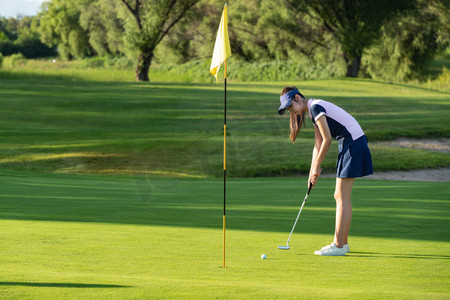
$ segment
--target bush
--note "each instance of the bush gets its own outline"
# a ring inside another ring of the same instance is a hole
[[[104,57],[100,57],[96,56],[96,57],[87,58],[83,59],[83,61],[82,66],[86,68],[101,68],[105,66],[105,62],[106,58]]]
[[[427,88],[434,89],[446,92],[450,92],[450,70],[444,67],[442,72],[438,77],[437,79],[433,80],[429,80],[425,85]]]
[[[124,56],[120,56],[118,57],[114,57],[112,61],[113,62],[112,66],[117,69],[123,70],[133,68],[135,67],[136,63],[135,61]]]
[[[83,59],[82,66],[86,68],[110,68],[122,70],[125,69],[129,69],[134,67],[134,61],[126,57],[122,56],[97,56]]]
[[[21,53],[27,58],[38,58],[49,57],[57,55],[57,53],[55,49],[48,46],[42,43],[39,38],[30,38],[16,41],[14,44],[17,48],[17,53]]]
[[[3,59],[5,58],[3,56],[0,52],[0,70],[2,67]]]
[[[3,55],[7,56],[19,53],[23,54],[27,58],[32,58],[47,57],[56,55],[57,53],[54,49],[49,47],[45,45],[38,39],[33,39],[29,38],[31,39],[26,39],[15,41],[4,40],[0,40],[0,51]]]
[[[25,65],[26,61],[25,57],[20,53],[16,54],[15,54],[5,57],[3,60],[3,67],[7,68],[8,69],[12,69]]]
[[[228,62],[227,77],[230,80],[245,82],[252,81],[289,81],[315,79],[323,79],[341,77],[345,76],[345,66],[338,64],[329,64],[313,63],[307,60],[280,60],[264,62],[248,62],[233,58]],[[202,82],[210,82],[214,81],[214,77],[208,72],[210,65],[210,59],[205,59],[201,60],[194,60],[183,64],[163,65],[152,65],[150,69],[150,80],[163,81]],[[224,66],[219,71],[219,78],[223,78]]]
[[[0,54],[1,52],[4,56],[8,56],[19,52],[18,46],[13,42],[8,40],[2,39],[4,40],[0,40]]]
[[[294,60],[262,62],[246,62],[238,61],[230,63],[229,76],[232,79],[236,79],[240,81],[285,81],[332,78],[344,76],[345,69],[341,66],[337,64],[331,64],[313,63],[306,59],[302,60]]]

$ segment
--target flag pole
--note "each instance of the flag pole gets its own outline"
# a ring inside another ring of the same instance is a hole
[[[231,55],[231,51],[229,39],[228,35],[227,22],[227,3],[225,3],[221,19],[217,33],[210,69],[210,73],[216,78],[216,84],[218,81],[218,75],[220,67],[224,64],[224,148],[223,159],[224,183],[223,192],[224,194],[223,201],[223,268],[225,268],[225,249],[226,213],[226,133],[226,112],[227,108],[226,106],[227,84],[227,60]]]
[[[226,212],[226,112],[227,104],[226,106],[227,84],[227,60],[225,60],[224,65],[224,159],[223,157],[224,165],[224,189],[223,210],[223,268],[225,268],[225,244]]]

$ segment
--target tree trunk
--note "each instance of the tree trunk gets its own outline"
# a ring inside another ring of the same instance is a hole
[[[352,58],[354,59],[350,59],[346,56],[345,55],[345,60],[347,64],[346,78],[347,77],[358,77],[358,75],[361,63],[361,56],[356,55]]]
[[[136,82],[137,81],[150,81],[149,76],[149,71],[151,63],[153,56],[154,56],[153,51],[142,51],[139,55],[137,67],[135,73]]]

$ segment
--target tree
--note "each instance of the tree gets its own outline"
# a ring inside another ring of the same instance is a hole
[[[56,49],[48,46],[41,42],[40,37],[38,30],[39,24],[39,18],[35,16],[33,17],[25,17],[20,20],[18,28],[18,39],[14,42],[18,49],[18,52],[22,53],[26,58],[33,58],[53,56],[56,54]]]
[[[323,29],[330,33],[339,44],[347,66],[346,77],[357,77],[361,64],[361,60],[364,50],[372,46],[379,36],[382,25],[402,11],[407,11],[415,6],[415,0],[398,0],[394,1],[388,0],[285,0],[285,2],[291,10],[293,15],[298,14],[307,16],[320,21]]]
[[[92,47],[96,54],[101,56],[106,55],[114,55],[124,53],[126,52],[123,38],[125,33],[125,31],[122,20],[118,18],[117,0],[79,0],[80,14],[79,23],[84,30],[88,33],[90,46]]]
[[[25,17],[18,19],[11,18],[9,19],[0,18],[0,51],[4,56],[20,53],[27,58],[35,58],[55,55],[55,50],[45,45],[40,41],[40,37],[38,31],[38,27],[39,19],[35,16],[33,17]]]
[[[1,18],[0,21],[0,32],[3,32],[3,36],[9,40],[16,40],[18,36],[19,20],[15,18]]]
[[[92,49],[89,44],[88,39],[88,33],[79,25],[80,11],[79,6],[76,0],[51,0],[53,1],[43,3],[43,10],[40,14],[40,25],[39,29],[42,42],[51,47],[57,45],[59,54],[64,58],[71,59],[74,57],[81,58],[88,54],[92,53]]]
[[[312,17],[303,13],[292,13],[292,8],[285,4],[283,0],[263,0],[261,4],[261,14],[255,26],[259,32],[263,32],[267,50],[273,57],[282,60],[291,59],[306,58],[312,62],[319,58],[327,57],[326,61],[334,61],[337,55],[336,53],[340,47],[329,32],[325,28],[317,17]]]
[[[270,48],[271,38],[274,36],[269,37],[270,33],[279,29],[279,21],[269,24],[262,22],[266,17],[274,15],[272,11],[265,5],[266,1],[270,5],[275,1],[255,0],[251,1],[243,0],[238,0],[232,8],[229,13],[231,21],[229,26],[230,34],[230,42],[233,52],[247,60],[269,60],[277,58],[282,58],[280,53],[284,53],[284,47]],[[292,40],[296,40],[294,37]]]
[[[155,59],[179,63],[185,63],[193,59],[210,59],[213,49],[221,14],[223,10],[223,1],[219,0],[201,0],[187,12],[183,18],[170,31],[158,47],[155,54]],[[256,32],[256,28],[255,24],[260,16],[259,3],[262,0],[235,0],[228,8],[229,23],[228,24],[228,30],[233,57],[240,57],[248,60],[265,58],[268,54],[265,48],[260,49],[259,45],[255,45],[255,41],[259,40],[262,41],[264,36],[264,32]],[[252,24],[246,19],[251,15]]]
[[[447,5],[446,0],[418,0],[417,7],[396,19],[389,20],[383,27],[378,42],[368,50],[363,59],[368,74],[373,78],[385,80],[397,80],[401,81],[416,78],[420,78],[425,73],[427,65],[439,52],[445,50],[450,44],[450,16]]]
[[[137,81],[149,81],[148,75],[151,63],[154,56],[154,52],[156,47],[169,32],[175,24],[181,20],[189,9],[193,7],[199,0],[121,0],[131,15],[132,19],[125,17],[125,29],[127,40],[131,46],[139,52],[137,65],[135,75]]]

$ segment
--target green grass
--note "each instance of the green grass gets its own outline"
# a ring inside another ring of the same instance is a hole
[[[306,96],[329,100],[343,107],[357,118],[369,138],[376,171],[399,169],[403,170],[450,166],[450,154],[390,147],[378,142],[404,137],[427,138],[450,137],[449,94],[411,86],[363,80],[333,80],[290,82],[240,83],[230,82],[228,95],[227,148],[227,172],[232,179],[228,181],[227,240],[227,269],[222,269],[222,181],[214,178],[222,175],[223,127],[223,85],[151,82],[147,84],[122,81],[124,73],[80,70],[0,71],[0,183],[0,298],[22,299],[27,298],[57,299],[228,298],[232,299],[287,298],[446,298],[450,297],[449,274],[449,183],[436,183],[357,180],[353,193],[354,216],[351,231],[351,254],[343,258],[316,257],[313,252],[331,241],[334,228],[334,180],[322,178],[312,193],[291,241],[291,251],[280,251],[276,247],[285,243],[306,189],[305,178],[270,177],[296,175],[308,172],[313,141],[312,125],[307,126],[294,146],[288,140],[288,118],[276,115],[279,92],[284,85],[296,84]],[[333,173],[337,148],[334,143],[323,166],[327,172]],[[269,178],[242,179],[242,177],[264,176]],[[268,260],[260,260],[261,253],[267,254]]]
[[[34,80],[37,77],[41,79],[50,79],[60,81],[107,81],[130,82],[135,81],[133,67],[117,65],[115,66],[106,66],[105,63],[106,58],[98,57],[82,60],[65,61],[61,59],[57,59],[53,63],[53,58],[45,59],[26,59],[22,56],[13,55],[5,58],[2,65],[0,65],[1,73],[1,78],[17,78]],[[113,64],[127,59],[121,58],[111,58],[106,64]]]
[[[334,225],[333,179],[322,179],[311,194],[292,238],[290,251],[279,251],[276,246],[285,244],[305,191],[305,179],[272,178],[231,180],[228,185],[227,242],[227,269],[222,269],[222,230],[221,181],[209,179],[168,179],[85,176],[39,176],[21,173],[2,172],[0,178],[2,183],[0,207],[0,297],[4,299],[40,298],[45,299],[71,299],[214,298],[246,299],[253,298],[347,298],[444,299],[450,296],[449,276],[450,196],[447,183],[436,183],[357,180],[353,194],[353,218],[350,241],[351,253],[346,257],[316,257],[313,252],[331,241]],[[260,260],[261,253],[267,254],[268,259]]]
[[[223,84],[209,84],[101,82],[72,81],[63,76],[43,75],[39,77],[32,74],[22,77],[21,73],[0,72],[0,108],[4,116],[0,121],[0,168],[14,170],[51,173],[140,173],[169,176],[208,177],[220,177],[222,173],[223,127]],[[289,130],[288,119],[277,115],[280,88],[288,84],[295,84],[308,97],[320,98],[334,102],[355,116],[368,136],[374,160],[375,171],[390,170],[404,170],[450,166],[450,155],[422,150],[404,149],[380,145],[375,142],[403,137],[430,138],[450,136],[450,120],[446,114],[450,105],[450,94],[410,86],[362,80],[323,80],[317,81],[262,83],[230,83],[228,92],[227,149],[228,170],[231,177],[277,176],[305,174],[309,171],[310,158],[313,142],[313,130],[310,121],[295,145],[288,141]],[[338,146],[334,143],[323,165],[325,172],[333,173]]]

